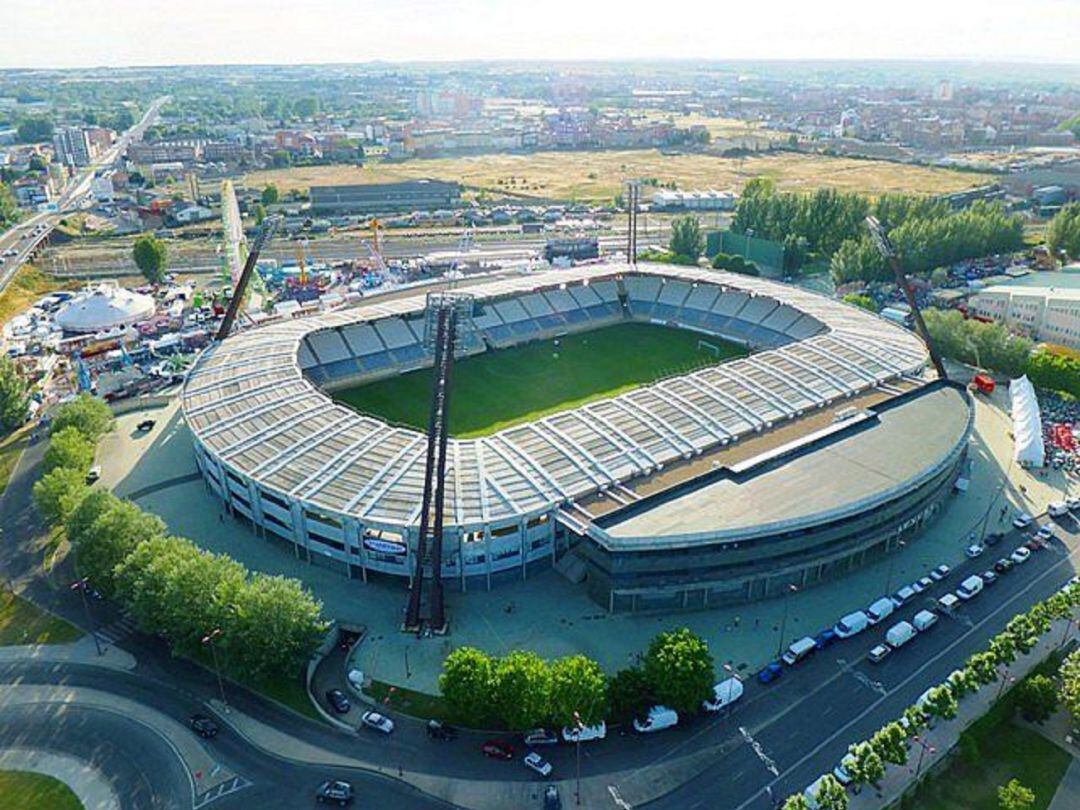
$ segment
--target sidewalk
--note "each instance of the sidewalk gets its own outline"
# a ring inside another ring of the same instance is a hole
[[[104,775],[88,762],[64,755],[34,749],[14,748],[0,752],[0,770],[30,772],[49,776],[67,785],[75,794],[85,810],[121,810],[121,804],[119,798]]]
[[[104,667],[122,671],[134,671],[137,662],[133,656],[115,645],[102,643],[102,654],[98,656],[93,637],[88,634],[69,644],[52,644],[5,646],[0,646],[0,663],[9,662],[24,662],[70,664],[80,664]]]
[[[926,729],[918,735],[929,746],[922,758],[920,776],[924,775],[956,745],[962,732],[984,715],[996,701],[1003,687],[1000,680],[960,699],[957,717],[949,721],[937,720],[934,728]],[[914,746],[910,751],[907,765],[900,767],[889,765],[878,791],[869,786],[850,798],[849,810],[880,810],[897,802],[915,783],[915,772],[919,765],[920,749]],[[1028,654],[1021,656],[1007,668],[1009,677],[1015,679],[1005,686],[1006,691],[1019,682],[1037,665],[1059,647],[1066,625],[1065,621],[1055,621],[1050,630]],[[1080,805],[1069,804],[1070,810]]]

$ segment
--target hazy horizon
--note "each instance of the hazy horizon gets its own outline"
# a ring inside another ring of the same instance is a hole
[[[378,63],[699,61],[720,62],[958,62],[1079,65],[1080,5],[1073,0],[1030,0],[1025,4],[992,0],[911,0],[897,11],[857,0],[830,0],[817,4],[778,0],[763,8],[723,8],[703,0],[673,0],[659,12],[644,14],[609,0],[591,3],[551,0],[537,11],[499,0],[402,0],[392,5],[365,2],[346,4],[317,0],[300,5],[279,0],[238,0],[225,4],[201,0],[159,7],[130,0],[8,0],[5,46],[0,52],[0,68],[17,69],[200,66],[340,65]]]

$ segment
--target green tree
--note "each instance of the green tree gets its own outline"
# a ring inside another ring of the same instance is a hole
[[[897,722],[892,722],[879,729],[871,738],[869,743],[884,762],[903,766],[907,761],[907,733],[901,724]]]
[[[0,181],[0,226],[6,226],[15,223],[19,218],[19,213],[17,201],[11,189],[4,183]]]
[[[701,231],[700,224],[696,217],[688,215],[674,219],[672,223],[669,249],[673,254],[696,261],[700,256],[704,248],[704,237]]]
[[[42,117],[26,118],[18,124],[17,131],[18,140],[22,143],[38,143],[52,140],[54,131],[54,124],[50,119]]]
[[[1016,690],[1017,705],[1027,720],[1043,723],[1056,711],[1058,704],[1058,697],[1057,688],[1053,680],[1044,674],[1035,674],[1025,679]]]
[[[638,667],[630,667],[619,671],[608,681],[608,701],[611,719],[617,722],[627,722],[657,700],[652,688],[651,684],[644,671]]]
[[[297,116],[303,118],[310,118],[317,114],[319,110],[319,103],[317,98],[311,97],[303,97],[295,101],[293,105],[293,113]]]
[[[261,225],[266,218],[268,212],[262,202],[255,204],[253,212],[255,223],[257,225]]]
[[[958,710],[958,703],[952,689],[944,685],[929,689],[924,707],[929,715],[947,720],[955,717]]]
[[[1035,793],[1014,778],[1005,785],[997,787],[998,805],[1001,810],[1030,810],[1035,804]]]
[[[970,675],[965,669],[959,669],[949,674],[946,684],[954,695],[958,700],[971,692],[975,691],[979,685]]]
[[[1080,722],[1080,651],[1076,651],[1066,657],[1059,670],[1061,702],[1070,713],[1075,722]]]
[[[860,742],[849,747],[850,758],[845,762],[844,767],[855,781],[859,783],[877,784],[885,775],[885,765],[881,757],[869,742]]]
[[[930,279],[931,286],[935,288],[943,287],[950,281],[950,275],[948,269],[944,267],[937,267],[931,272]]]
[[[1017,656],[1017,647],[1011,635],[1003,632],[992,638],[989,643],[988,650],[992,656],[997,665],[1007,666],[1015,661]]]
[[[644,657],[643,668],[646,677],[659,702],[682,713],[691,714],[698,710],[702,701],[710,697],[715,679],[714,662],[706,641],[684,627],[675,630],[663,632],[654,637]]]
[[[165,523],[158,517],[144,512],[133,503],[112,497],[105,499],[98,498],[96,492],[85,498],[67,521],[69,537],[75,549],[79,573],[88,577],[104,595],[111,597],[115,594],[115,572],[141,542],[166,536]]]
[[[491,699],[495,713],[509,729],[520,731],[541,725],[546,719],[550,709],[551,679],[547,665],[536,653],[529,651],[514,651],[499,659],[494,665],[492,682]]]
[[[1030,355],[1027,367],[1027,373],[1034,386],[1066,393],[1075,398],[1080,398],[1080,355],[1070,350],[1050,347],[1041,347]]]
[[[782,806],[782,810],[810,810],[810,805],[807,799],[801,792],[790,796],[786,798]]]
[[[908,733],[913,734],[918,733],[922,728],[926,726],[927,720],[926,713],[918,706],[913,705],[907,707],[904,712],[903,717],[907,722],[907,729]]]
[[[44,519],[50,524],[55,525],[65,522],[78,506],[88,491],[84,473],[73,469],[59,467],[42,476],[32,487],[32,496],[35,506]]]
[[[846,810],[849,801],[847,791],[832,774],[826,774],[819,784],[815,796],[820,810]]]
[[[1062,208],[1049,223],[1047,231],[1047,246],[1054,257],[1063,253],[1070,259],[1080,259],[1080,203],[1070,203]]]
[[[76,427],[90,442],[95,442],[112,429],[113,423],[113,415],[107,404],[86,392],[58,408],[51,425],[50,434],[56,434],[69,427]]]
[[[19,372],[17,366],[6,356],[0,356],[0,429],[8,433],[24,423],[27,417],[30,399],[29,388],[25,379]]]
[[[95,452],[95,447],[77,428],[72,426],[53,433],[50,438],[49,446],[44,455],[43,464],[45,472],[61,467],[76,470],[85,476],[93,463]]]
[[[606,707],[606,679],[598,663],[582,655],[574,655],[555,660],[550,665],[550,712],[553,723],[558,726],[568,726],[573,724],[575,711],[585,725],[592,726],[604,719]]]
[[[275,184],[268,184],[263,190],[261,194],[261,203],[265,205],[272,205],[279,202],[279,192]]]
[[[491,696],[494,674],[494,661],[487,653],[472,647],[457,647],[444,660],[439,682],[440,691],[453,716],[463,723],[476,727],[485,727],[491,725],[494,716]]]
[[[167,257],[167,249],[163,242],[150,234],[145,234],[135,241],[133,248],[133,260],[142,273],[150,283],[159,283],[164,280]]]
[[[849,293],[842,296],[842,301],[873,313],[877,313],[879,309],[877,304],[873,298],[867,295],[853,293]]]

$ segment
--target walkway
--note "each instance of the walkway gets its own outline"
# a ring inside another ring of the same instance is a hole
[[[1047,810],[1076,810],[1080,805],[1080,760],[1076,759],[1076,754],[1074,751],[1074,758],[1059,786]]]
[[[105,776],[88,762],[72,757],[34,749],[12,748],[0,752],[0,770],[38,773],[54,778],[68,786],[75,794],[86,810],[120,810],[121,806],[119,799]]]

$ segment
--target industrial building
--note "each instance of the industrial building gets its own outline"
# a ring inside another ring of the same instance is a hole
[[[1001,323],[1011,329],[1025,333],[1036,340],[1060,345],[1080,350],[1080,289],[1064,287],[1034,287],[999,285],[985,288],[968,300],[969,314]]]
[[[460,204],[461,186],[455,182],[424,179],[392,183],[349,185],[312,186],[310,192],[312,212],[321,213],[378,213],[399,211],[432,210],[456,207]]]

